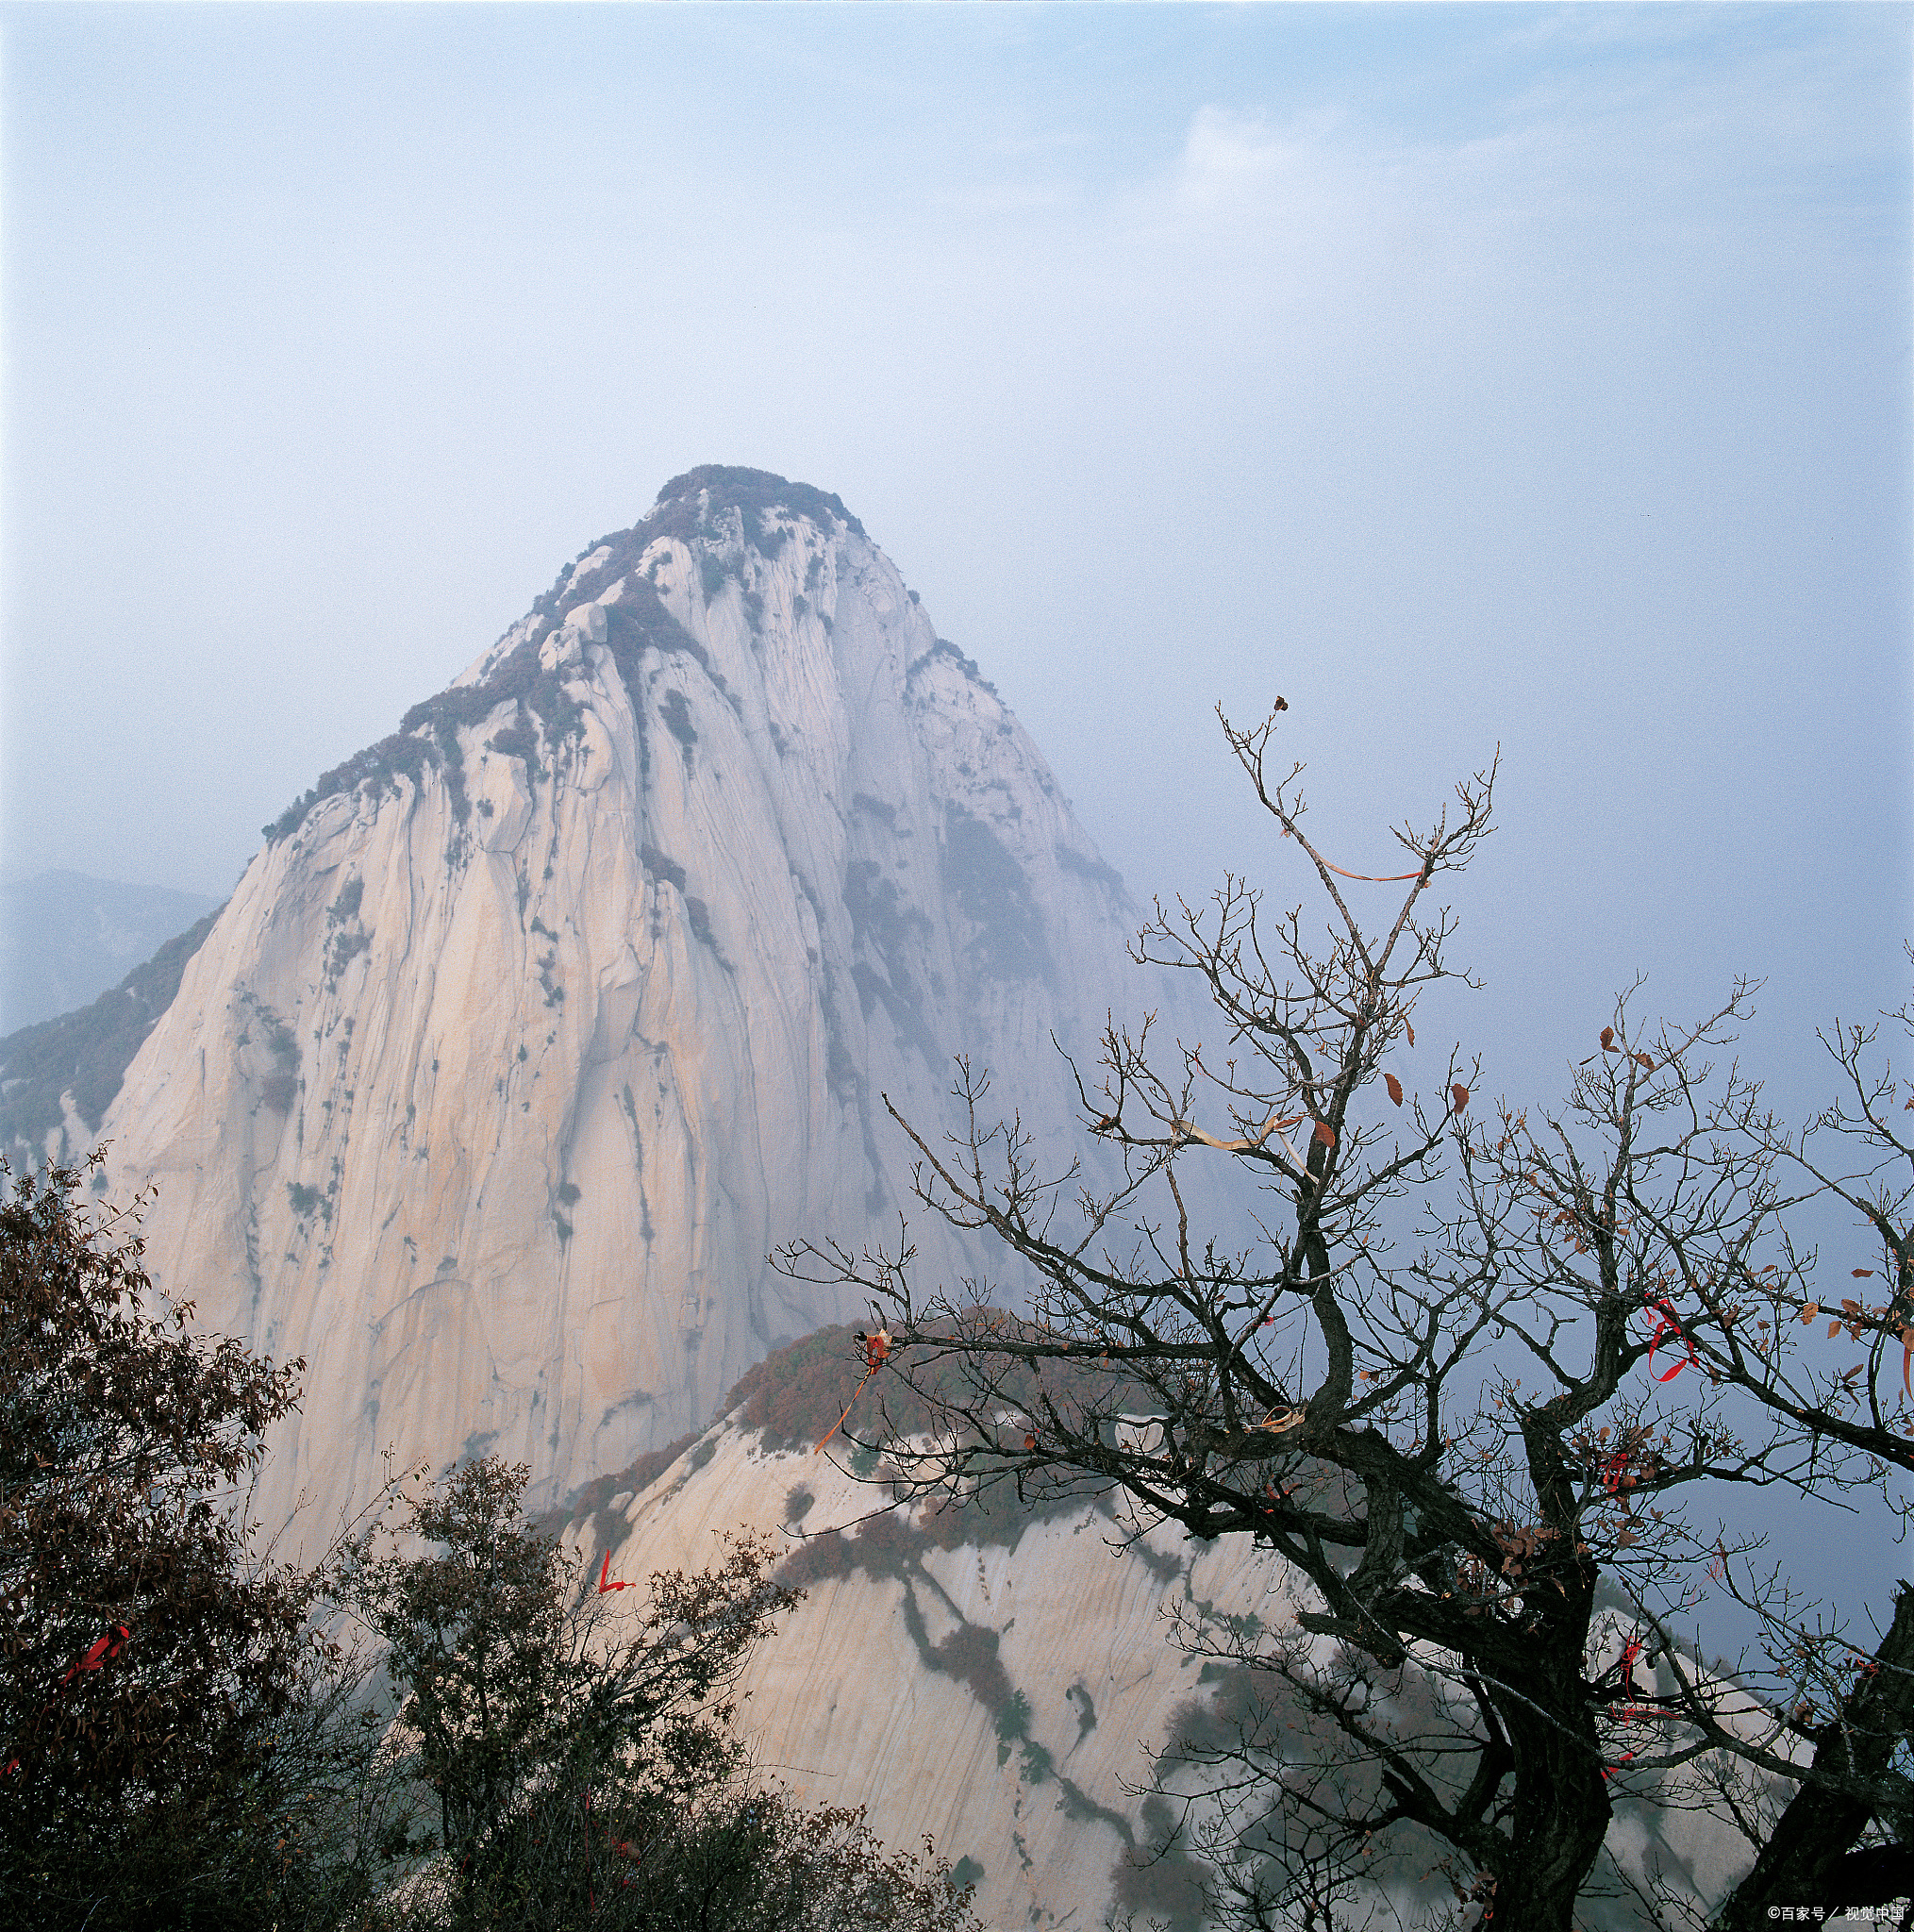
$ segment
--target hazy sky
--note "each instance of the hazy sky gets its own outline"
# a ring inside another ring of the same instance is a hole
[[[704,460],[758,465],[837,491],[1034,731],[1093,836],[1139,891],[1206,890],[1227,865],[1289,893],[1295,855],[1265,833],[1219,744],[1213,705],[1245,718],[1288,696],[1287,743],[1313,768],[1319,836],[1352,870],[1391,871],[1388,822],[1432,812],[1451,780],[1503,748],[1502,831],[1459,895],[1465,948],[1490,990],[1453,1022],[1502,1084],[1586,1049],[1616,986],[1645,970],[1652,999],[1681,1010],[1743,972],[1770,976],[1761,1042],[1815,1081],[1798,1044],[1812,1021],[1905,998],[1910,908],[1910,23],[1906,8],[250,8],[0,9],[4,120],[5,667],[0,858],[224,894],[283,805],[459,670],[592,538],[636,520],[667,476]]]

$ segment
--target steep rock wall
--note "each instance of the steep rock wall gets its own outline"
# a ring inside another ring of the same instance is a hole
[[[887,1842],[913,1846],[926,1832],[976,1890],[975,1907],[987,1926],[1096,1927],[1112,1906],[1186,1932],[1203,1922],[1193,1867],[1178,1853],[1157,1862],[1162,1820],[1142,1795],[1153,1763],[1214,1674],[1173,1641],[1169,1614],[1234,1616],[1273,1628],[1294,1614],[1290,1581],[1276,1558],[1241,1540],[1198,1547],[1159,1527],[1139,1541],[1093,1502],[929,1550],[915,1550],[870,1457],[830,1457],[777,1448],[736,1415],[713,1425],[672,1465],[566,1535],[591,1575],[607,1551],[616,1578],[641,1586],[651,1573],[713,1566],[727,1534],[746,1527],[783,1544],[807,1598],[753,1657],[739,1686],[740,1723],[757,1766],[814,1803],[863,1807]],[[619,1600],[617,1615],[641,1615],[642,1588]],[[826,1555],[845,1529],[855,1566]]]
[[[1107,1012],[1160,999],[1123,958],[1133,915],[1024,731],[835,499],[760,473],[710,470],[676,480],[641,525],[595,545],[459,680],[292,807],[275,825],[131,1067],[105,1122],[113,1190],[158,1184],[145,1227],[154,1279],[211,1326],[307,1363],[305,1408],[276,1444],[260,1506],[273,1516],[304,1492],[324,1515],[369,1490],[384,1449],[436,1463],[489,1449],[529,1463],[541,1502],[703,1422],[719,1394],[774,1343],[856,1310],[771,1273],[766,1251],[795,1235],[894,1235],[909,1158],[879,1095],[924,1124],[943,1120],[955,1053],[1015,1074],[1015,1104],[1055,1158],[1064,1158],[1075,1096],[1050,1036],[1090,1048]],[[938,1228],[912,1224],[926,1272],[974,1265]]]

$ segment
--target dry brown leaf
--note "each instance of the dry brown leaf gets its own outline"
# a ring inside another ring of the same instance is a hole
[[[1384,1077],[1386,1089],[1392,1103],[1399,1108],[1403,1105],[1404,1093],[1399,1080],[1391,1074],[1385,1073]]]

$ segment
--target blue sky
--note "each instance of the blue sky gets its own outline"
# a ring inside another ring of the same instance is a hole
[[[1229,866],[1287,893],[1291,883],[1219,743],[1212,706],[1253,717],[1283,692],[1324,840],[1352,870],[1388,870],[1387,824],[1434,810],[1451,780],[1503,748],[1503,827],[1461,894],[1466,953],[1490,985],[1453,1023],[1517,1084],[1568,1058],[1637,970],[1679,1011],[1745,973],[1767,976],[1762,1044],[1809,1095],[1811,1022],[1904,998],[1910,901],[1909,11],[1905,8],[58,8],[0,9],[5,569],[0,858],[224,893],[280,806],[469,661],[591,538],[633,522],[666,477],[702,460],[754,463],[838,491],[1034,730],[1092,834],[1139,891],[1204,891]]]

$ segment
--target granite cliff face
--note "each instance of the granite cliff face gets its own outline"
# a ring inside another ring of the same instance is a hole
[[[307,1364],[305,1407],[269,1462],[268,1516],[303,1491],[326,1510],[369,1488],[387,1444],[408,1462],[491,1451],[530,1463],[539,1502],[703,1424],[738,1374],[779,1341],[858,1311],[772,1274],[766,1251],[794,1235],[894,1235],[910,1154],[881,1108],[885,1091],[917,1123],[943,1120],[955,1053],[1009,1071],[1025,1123],[1064,1147],[1075,1095],[1049,1037],[1091,1046],[1107,1011],[1149,1005],[1152,991],[1123,957],[1134,916],[1022,727],[835,497],[758,472],[707,469],[674,480],[644,521],[585,552],[522,622],[390,738],[329,774],[279,819],[131,1065],[104,1123],[113,1195],[157,1182],[145,1226],[153,1278],[211,1327]],[[968,1259],[931,1225],[913,1226],[928,1268],[961,1269]]]
[[[752,1659],[741,1683],[740,1724],[757,1763],[815,1802],[863,1807],[889,1843],[914,1844],[926,1831],[976,1890],[975,1907],[986,1925],[1090,1928],[1114,1922],[1204,1932],[1204,1883],[1228,1893],[1209,1857],[1214,1788],[1241,1767],[1203,1768],[1201,1751],[1260,1737],[1262,1765],[1308,1761],[1310,1719],[1273,1678],[1213,1653],[1237,1641],[1257,1652],[1294,1635],[1298,1609],[1322,1607],[1305,1578],[1244,1535],[1193,1542],[1173,1526],[1142,1524],[1111,1494],[1024,1507],[1005,1489],[944,1510],[893,1502],[880,1445],[890,1439],[881,1381],[863,1396],[843,1434],[821,1456],[810,1448],[857,1384],[857,1350],[844,1332],[811,1337],[755,1370],[699,1439],[600,1481],[558,1521],[588,1586],[603,1563],[634,1592],[614,1598],[614,1615],[641,1615],[650,1574],[713,1565],[727,1534],[749,1527],[787,1552],[782,1574],[807,1596]],[[1638,1901],[1658,1889],[1705,1913],[1749,1867],[1751,1848],[1724,1818],[1701,1815],[1669,1787],[1667,1803],[1647,1792],[1619,1798],[1603,1859],[1576,1914],[1589,1932],[1626,1932],[1649,1923]],[[1385,1924],[1440,1924],[1455,1901],[1420,1840],[1379,1860],[1371,1902]],[[1614,1619],[1600,1641],[1618,1656],[1626,1626]],[[1340,1917],[1362,1924],[1366,1895],[1355,1894]],[[1318,1639],[1319,1663],[1334,1657],[1334,1641]]]
[[[784,1573],[807,1597],[754,1656],[739,1687],[740,1726],[757,1764],[812,1802],[865,1807],[887,1843],[914,1845],[926,1832],[976,1891],[975,1911],[988,1927],[1098,1927],[1111,1908],[1182,1932],[1204,1924],[1198,1867],[1179,1850],[1159,1857],[1173,1814],[1163,1797],[1146,1797],[1154,1758],[1209,1699],[1217,1673],[1174,1642],[1170,1617],[1236,1617],[1244,1628],[1286,1624],[1295,1611],[1295,1574],[1241,1538],[1196,1546],[1162,1527],[1133,1542],[1106,1506],[1088,1503],[1007,1522],[1002,1510],[929,1545],[913,1528],[924,1513],[888,1507],[874,1458],[816,1457],[731,1414],[712,1426],[674,1463],[566,1533],[583,1569],[595,1576],[607,1551],[614,1577],[639,1585],[657,1571],[709,1568],[723,1555],[723,1536],[747,1526],[791,1551]],[[618,1600],[618,1614],[641,1614],[642,1588]]]

